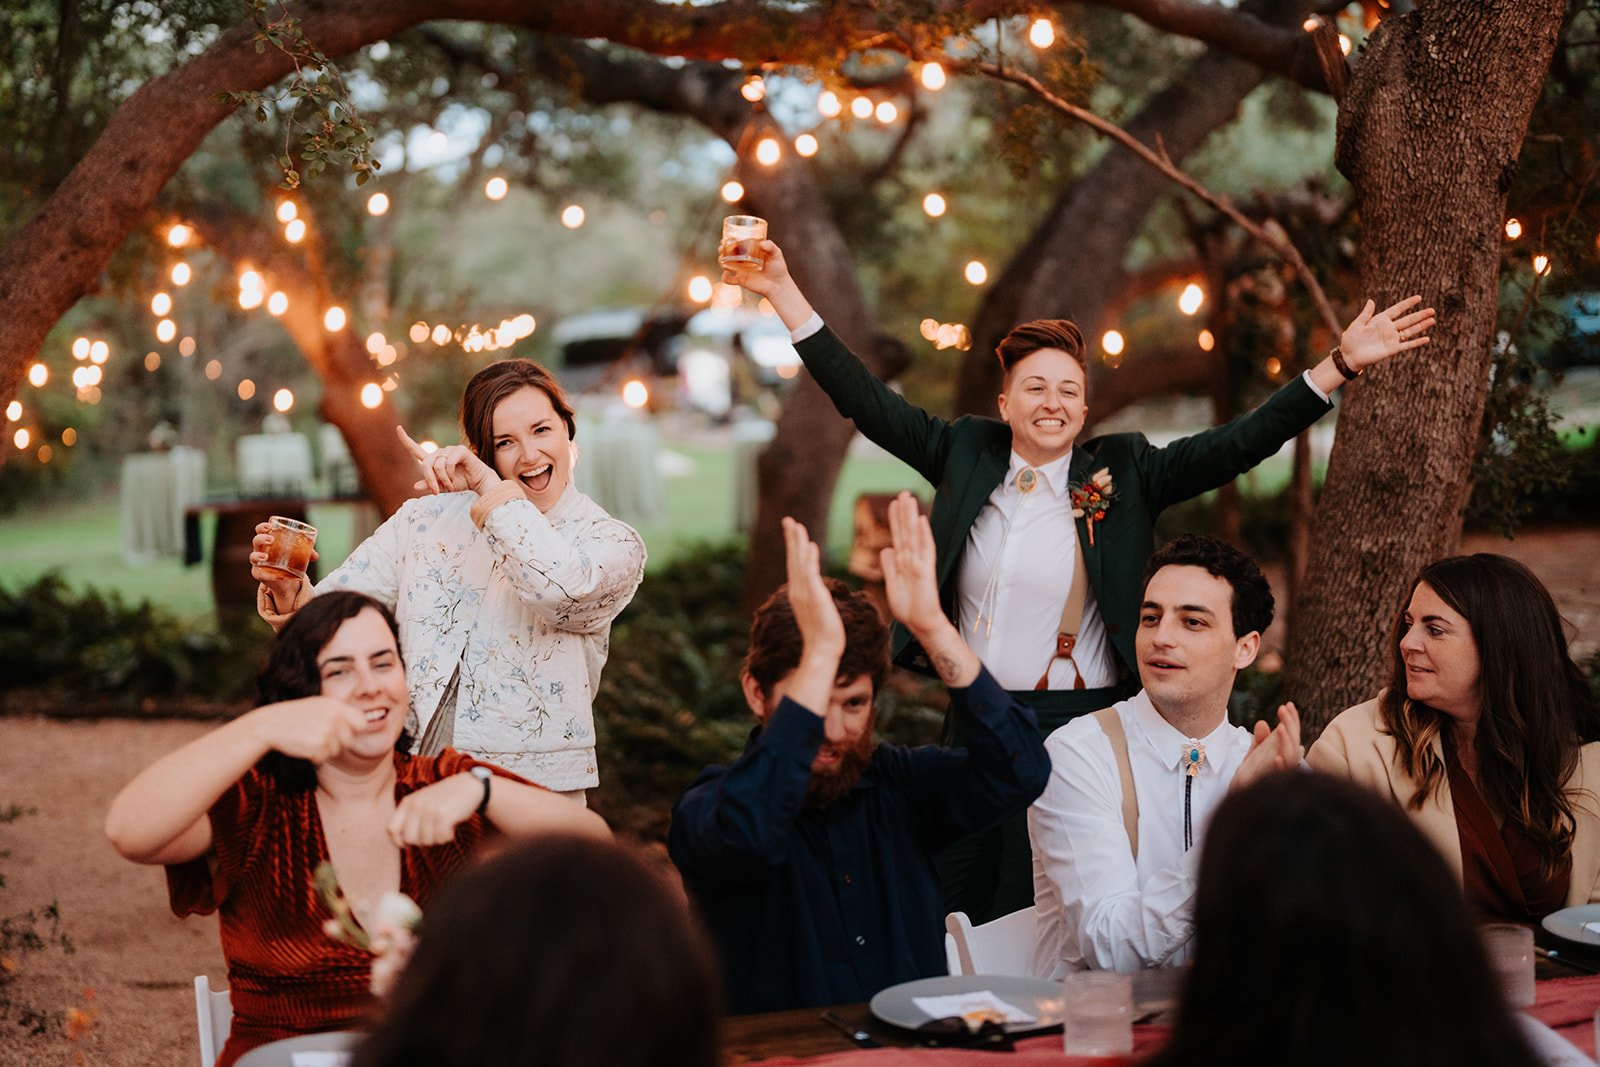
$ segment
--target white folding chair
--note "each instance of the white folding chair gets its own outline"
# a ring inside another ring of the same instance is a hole
[[[1031,906],[975,927],[964,912],[950,912],[946,918],[946,950],[949,973],[953,975],[973,975],[978,974],[1028,976],[1036,938],[1037,908]]]
[[[221,1048],[230,1034],[232,1014],[230,994],[227,989],[215,991],[211,989],[208,975],[198,975],[194,980],[201,1067],[214,1067]]]

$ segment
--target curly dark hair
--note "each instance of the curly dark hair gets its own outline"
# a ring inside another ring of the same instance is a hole
[[[1540,854],[1543,875],[1548,878],[1567,857],[1575,830],[1575,814],[1564,787],[1578,765],[1582,743],[1600,739],[1600,713],[1581,670],[1571,658],[1559,611],[1546,588],[1526,566],[1500,554],[1482,553],[1441,559],[1422,569],[1410,589],[1425,584],[1467,621],[1478,650],[1481,713],[1474,743],[1478,757],[1479,787],[1494,811],[1528,836]],[[1419,810],[1448,777],[1446,768],[1434,745],[1450,720],[1443,712],[1408,697],[1405,661],[1400,649],[1408,607],[1400,608],[1391,635],[1391,679],[1379,702],[1382,719],[1396,739],[1396,757],[1419,787],[1412,806]]]
[[[1228,582],[1232,588],[1231,608],[1233,631],[1236,638],[1253,632],[1264,633],[1274,619],[1275,601],[1269,584],[1256,563],[1250,556],[1224,541],[1207,535],[1185,534],[1174,539],[1151,556],[1145,569],[1144,582],[1146,586],[1157,571],[1166,566],[1194,566]]]
[[[1045,319],[1032,321],[1016,326],[999,341],[996,347],[996,354],[1005,374],[1009,374],[1018,362],[1037,351],[1044,349],[1058,349],[1064,351],[1082,367],[1087,375],[1087,367],[1083,337],[1078,325],[1066,319]]]
[[[1236,1064],[1288,1064],[1310,1067],[1529,1067],[1536,1062],[1497,986],[1457,881],[1438,852],[1404,813],[1386,799],[1331,775],[1286,771],[1228,794],[1216,810],[1205,839],[1194,906],[1193,960],[1172,1034],[1152,1067],[1206,1067]],[[1241,1023],[1241,1005],[1248,1005],[1249,1024]]]
[[[845,650],[838,669],[838,678],[850,680],[863,676],[870,676],[875,694],[882,688],[889,669],[889,632],[877,610],[868,598],[836,579],[828,578],[823,580],[841,615],[846,635]],[[804,644],[784,585],[756,610],[752,620],[744,669],[757,683],[764,694],[771,694],[774,685],[798,667]]]
[[[365,610],[374,610],[382,617],[400,647],[397,621],[389,607],[363,593],[339,591],[316,596],[295,614],[277,635],[257,678],[257,707],[320,694],[322,682],[316,658],[344,623]],[[258,768],[275,779],[285,793],[304,792],[316,787],[316,769],[311,762],[270,751],[258,764]],[[405,752],[411,748],[411,737],[404,730],[396,744],[396,751]]]
[[[546,835],[468,869],[442,889],[429,906],[418,944],[373,1030],[355,1055],[355,1067],[398,1067],[415,1064],[503,1067],[532,1064],[548,1067],[717,1067],[719,1056],[720,985],[714,953],[681,894],[658,869],[624,846],[563,835]]]

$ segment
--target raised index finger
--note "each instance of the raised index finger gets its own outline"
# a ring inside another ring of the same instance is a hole
[[[407,450],[417,459],[425,462],[428,457],[427,451],[411,438],[402,426],[396,425],[396,431],[397,435]]]

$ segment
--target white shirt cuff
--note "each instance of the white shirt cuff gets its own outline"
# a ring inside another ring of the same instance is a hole
[[[1307,385],[1313,392],[1318,397],[1325,403],[1332,403],[1329,395],[1325,393],[1317,386],[1313,380],[1309,370],[1302,371],[1302,377]]]
[[[798,343],[818,333],[825,325],[820,315],[814,311],[808,320],[790,332],[791,343]]]

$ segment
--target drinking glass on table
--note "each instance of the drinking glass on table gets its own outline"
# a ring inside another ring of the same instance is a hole
[[[719,263],[748,265],[760,270],[764,262],[759,255],[759,244],[768,237],[768,222],[763,218],[746,215],[732,215],[723,219],[722,238],[719,248]]]
[[[1532,1006],[1536,999],[1534,944],[1534,934],[1531,927],[1511,922],[1480,925],[1479,932],[1488,960],[1508,1003],[1513,1007],[1519,1008]]]
[[[1080,971],[1068,974],[1063,980],[1064,1010],[1063,1022],[1064,1050],[1067,1055],[1100,1056],[1127,1054],[1132,1052],[1132,975],[1104,971]]]
[[[267,559],[256,565],[289,580],[306,578],[318,530],[309,524],[283,516],[271,516],[267,525],[271,540],[265,551]]]

